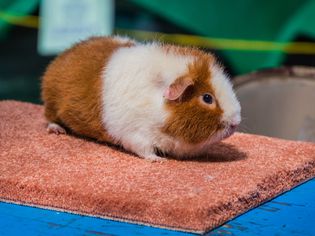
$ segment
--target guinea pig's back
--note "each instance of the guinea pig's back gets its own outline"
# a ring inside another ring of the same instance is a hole
[[[42,84],[42,97],[45,107],[45,115],[49,122],[55,122],[65,126],[77,134],[97,139],[103,141],[110,141],[108,136],[103,128],[101,114],[102,104],[101,94],[103,85],[101,76],[105,66],[113,53],[121,47],[128,47],[133,46],[134,42],[119,38],[99,37],[95,37],[86,41],[79,43],[63,53],[52,62],[47,69],[43,77]]]

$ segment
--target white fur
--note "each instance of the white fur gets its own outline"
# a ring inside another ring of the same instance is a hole
[[[132,43],[136,44],[137,43],[136,41],[131,39],[126,36],[123,36],[117,35],[113,37],[114,40],[118,42],[123,44],[128,43]]]
[[[103,78],[103,107],[102,116],[104,126],[114,139],[117,144],[121,144],[124,148],[133,152],[144,158],[154,160],[159,159],[154,152],[154,147],[159,147],[162,151],[172,153],[178,156],[188,155],[189,156],[204,153],[211,143],[221,140],[226,135],[224,131],[217,133],[206,142],[195,145],[186,143],[162,133],[161,129],[165,123],[167,117],[168,111],[165,110],[163,94],[166,88],[179,76],[183,74],[187,71],[187,65],[194,60],[194,56],[181,56],[166,52],[162,50],[160,45],[155,42],[150,44],[136,44],[132,47],[119,49],[114,53],[104,69]],[[211,80],[215,89],[217,99],[224,112],[223,119],[228,122],[239,122],[240,106],[234,94],[230,83],[219,67],[214,66],[211,68],[213,77]],[[122,38],[116,37],[117,40],[124,41],[129,39]]]
[[[167,54],[162,50],[157,43],[143,45],[139,44],[133,47],[118,49],[105,67],[104,75],[103,102],[103,121],[105,126],[108,131],[116,140],[116,142],[122,144],[125,148],[130,150],[147,159],[155,159],[159,158],[154,154],[154,147],[168,138],[159,131],[165,122],[167,113],[164,109],[164,103],[163,94],[165,89],[179,76],[184,73],[187,68],[188,63],[192,62],[193,58]]]
[[[49,133],[62,134],[66,134],[66,130],[58,124],[56,123],[49,123],[47,127],[48,134]]]
[[[222,122],[224,122],[228,124],[238,125],[240,123],[241,119],[241,114],[240,116],[241,109],[240,105],[233,90],[231,82],[230,82],[228,77],[224,74],[223,70],[217,64],[213,64],[211,67],[211,72],[212,76],[211,81],[215,91],[215,96],[219,104],[223,111],[222,120]]]

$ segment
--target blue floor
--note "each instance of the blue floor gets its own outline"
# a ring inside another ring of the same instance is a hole
[[[188,236],[192,234],[132,224],[100,219],[92,217],[82,216],[66,213],[5,203],[0,203],[0,236],[21,235],[28,236],[49,235],[104,235],[159,235]],[[315,179],[314,179],[278,197],[273,200],[242,215],[209,233],[206,235],[238,235],[242,236],[257,235],[282,235],[315,236]]]

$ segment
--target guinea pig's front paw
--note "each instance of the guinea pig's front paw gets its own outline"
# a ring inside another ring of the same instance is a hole
[[[143,137],[143,135],[133,135],[132,138],[126,139],[122,144],[122,145],[125,149],[130,151],[136,154],[140,157],[148,161],[153,162],[161,162],[166,159],[159,156],[155,153],[155,149],[153,145],[152,147],[152,142],[149,140]]]
[[[166,158],[163,158],[155,154],[148,154],[143,157],[143,158],[151,162],[162,162],[166,160]]]
[[[47,127],[47,132],[50,133],[59,134],[57,135],[62,134],[66,134],[66,130],[62,127],[59,125],[55,123],[49,123]]]
[[[154,151],[151,152],[147,151],[148,152],[143,152],[139,153],[138,151],[137,155],[146,160],[152,162],[162,162],[166,160],[166,159],[157,155],[156,155]]]

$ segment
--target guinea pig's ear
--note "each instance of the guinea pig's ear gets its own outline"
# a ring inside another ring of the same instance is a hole
[[[178,78],[164,91],[164,98],[168,99],[169,100],[175,100],[179,98],[185,91],[188,87],[193,85],[194,83],[193,79],[187,76],[183,76]]]

